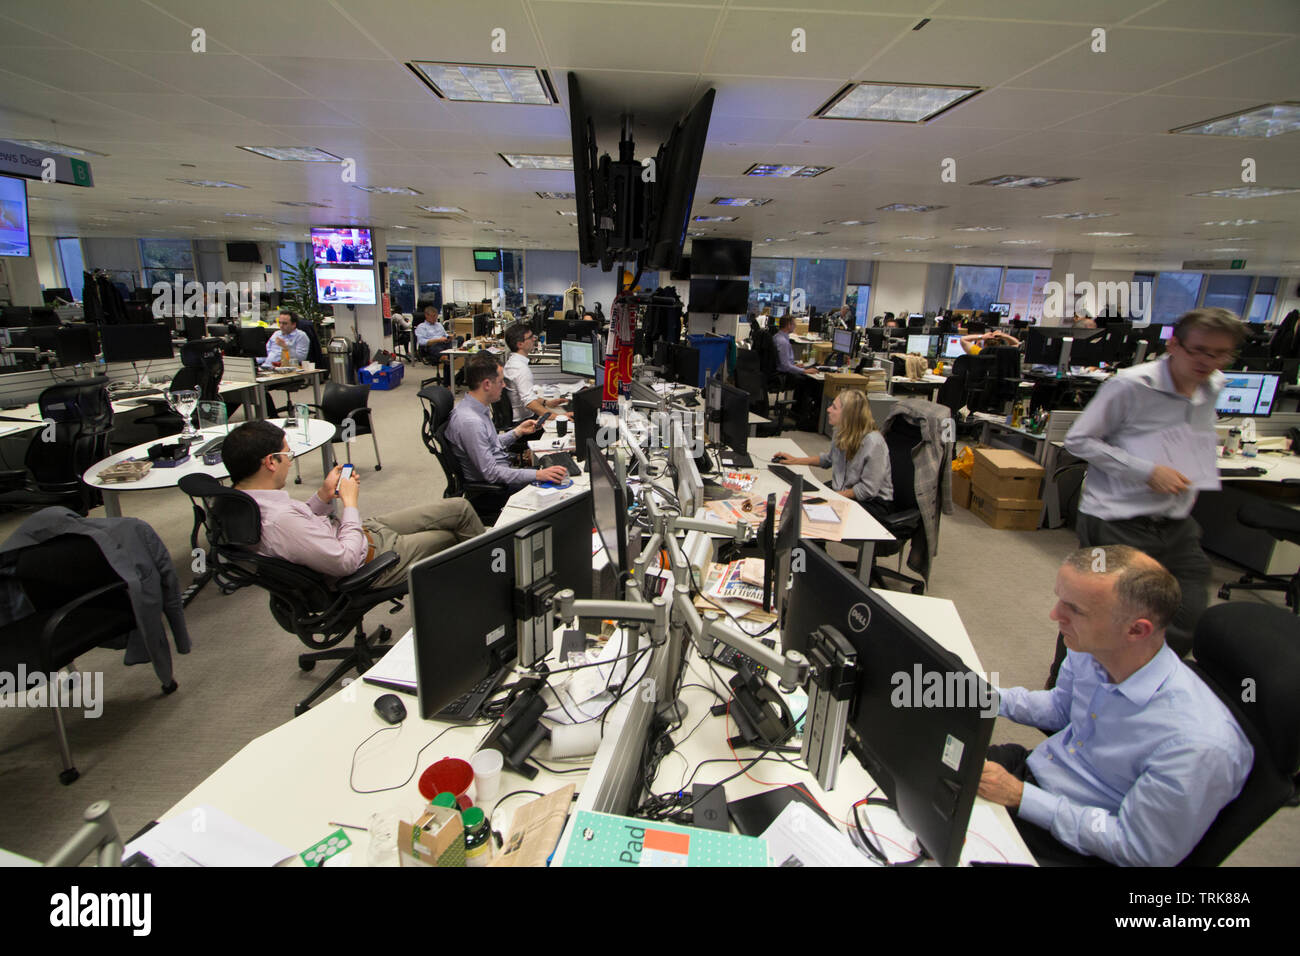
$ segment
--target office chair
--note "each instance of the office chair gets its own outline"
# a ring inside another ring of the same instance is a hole
[[[421,401],[423,417],[421,432],[426,447],[438,459],[446,478],[444,497],[465,497],[486,528],[494,525],[510,496],[510,490],[503,484],[465,480],[459,459],[444,433],[454,405],[454,396],[445,386],[430,384],[430,378],[417,394]]]
[[[330,443],[346,442],[346,461],[350,463],[350,439],[364,435],[371,435],[376,457],[375,471],[382,470],[382,463],[373,424],[372,410],[368,407],[369,385],[346,385],[330,382],[325,385],[320,406],[312,403],[309,407],[318,410],[322,419],[335,425],[335,433]]]
[[[126,582],[114,571],[93,538],[76,534],[62,534],[18,551],[12,568],[31,612],[0,627],[0,672],[15,674],[20,665],[30,672],[52,675],[94,648],[108,646],[123,647],[127,635],[139,627]],[[80,777],[72,758],[60,704],[63,680],[48,690],[63,767],[58,779],[66,786]],[[163,694],[172,694],[178,686],[175,680],[162,686]]]
[[[887,581],[903,586],[915,594],[924,594],[925,582],[901,572],[903,548],[923,531],[922,516],[916,500],[915,483],[915,471],[912,458],[913,451],[923,440],[921,428],[897,416],[890,423],[887,431],[882,432],[889,450],[893,498],[889,512],[880,522],[894,537],[894,541],[878,542],[875,547],[871,579],[873,586],[888,587]],[[879,558],[899,555],[900,566],[898,571],[881,565]]]
[[[1275,606],[1245,601],[1209,607],[1198,621],[1194,636],[1195,663],[1189,664],[1231,711],[1254,749],[1254,764],[1240,794],[1222,810],[1181,866],[1217,866],[1278,809],[1290,802],[1296,792],[1300,765],[1300,625],[1295,616]],[[1243,695],[1244,686],[1253,687],[1253,694]]]
[[[35,432],[25,454],[25,470],[0,471],[0,507],[29,507],[66,506],[84,516],[103,501],[96,489],[82,483],[81,477],[88,468],[109,454],[108,439],[112,428],[113,412],[107,388],[108,379],[101,376],[46,388],[39,396],[38,403],[42,419],[54,422],[52,434],[48,425]]]
[[[286,400],[286,413],[292,412],[293,397],[296,392],[309,386],[310,382],[303,379],[297,379],[265,385],[269,416],[278,418],[278,410],[271,396],[271,391],[284,391]],[[307,336],[309,344],[306,360],[312,363],[316,369],[329,369],[325,361],[314,324],[310,320],[302,319],[297,328]],[[265,356],[265,343],[261,355]]]
[[[969,438],[982,431],[982,422],[973,418],[962,419],[961,410],[963,406],[972,412],[978,410],[971,402],[976,401],[982,396],[982,382],[986,366],[977,366],[977,356],[963,355],[954,359],[946,380],[940,387],[936,396],[936,402],[949,408],[956,427],[956,437]],[[976,384],[972,385],[972,375],[976,376]]]
[[[321,660],[339,662],[320,684],[293,709],[296,717],[307,711],[313,703],[352,669],[362,674],[390,649],[384,646],[391,636],[391,629],[383,625],[367,637],[363,616],[378,605],[391,601],[393,614],[403,607],[398,599],[407,594],[407,582],[385,587],[372,586],[399,561],[396,551],[383,552],[346,578],[333,581],[318,572],[285,560],[260,554],[256,550],[261,538],[261,515],[255,499],[241,491],[221,485],[217,479],[205,474],[190,474],[181,478],[178,487],[195,501],[196,514],[201,514],[209,544],[208,559],[223,593],[252,585],[268,591],[270,611],[277,624],[314,650],[298,656],[299,669],[309,672]],[[354,634],[351,647],[336,647],[350,633]]]
[[[791,414],[795,403],[793,387],[789,376],[777,371],[778,357],[772,333],[766,329],[754,328],[751,335],[751,340],[763,377],[763,387],[768,396],[768,414],[778,426],[778,433],[784,429],[786,416]]]
[[[1246,503],[1238,509],[1237,520],[1242,526],[1266,533],[1279,542],[1300,543],[1300,512],[1272,501],[1260,500]],[[1224,584],[1217,593],[1221,599],[1230,600],[1232,590],[1279,591],[1284,594],[1286,604],[1295,615],[1300,615],[1300,568],[1289,577],[1248,571],[1235,583]],[[1300,486],[1300,479],[1283,479],[1283,484],[1293,487]]]

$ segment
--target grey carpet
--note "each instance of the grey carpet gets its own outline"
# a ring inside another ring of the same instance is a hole
[[[58,783],[59,762],[50,714],[37,710],[0,710],[0,847],[40,859],[50,854],[77,829],[83,809],[96,799],[109,799],[124,835],[129,835],[174,804],[250,741],[292,718],[292,706],[310,691],[322,672],[301,673],[296,662],[303,645],[272,622],[263,591],[249,588],[224,597],[211,585],[189,606],[187,617],[195,648],[190,655],[174,658],[180,690],[164,698],[149,665],[123,668],[120,652],[98,650],[80,660],[81,671],[103,671],[106,703],[100,719],[70,715],[67,728],[81,779],[67,788]],[[1005,686],[1042,687],[1051,660],[1056,630],[1048,619],[1056,568],[1076,543],[1071,531],[997,532],[960,507],[944,518],[929,594],[954,600],[985,667]],[[384,466],[377,472],[370,439],[360,438],[351,449],[362,478],[362,515],[381,514],[443,492],[442,472],[419,438],[420,406],[416,393],[424,368],[413,367],[399,390],[372,393]],[[185,581],[189,579],[191,509],[187,497],[174,490],[124,495],[123,513],[147,519],[165,539]],[[1300,812],[1284,808],[1232,856],[1230,864],[1291,866],[1300,858]],[[312,452],[302,460],[303,485],[288,490],[304,500],[321,481],[320,455]],[[1042,739],[1039,733],[1001,721],[993,738],[1033,746]],[[367,619],[371,628],[385,623],[399,636],[410,624],[409,609],[392,615],[379,608]],[[828,440],[818,434],[790,433],[810,455],[826,449]],[[0,517],[0,541],[27,515],[13,512]],[[1235,571],[1216,563],[1214,589]],[[1243,596],[1243,600],[1280,601],[1272,596]],[[352,746],[340,742],[340,766]]]

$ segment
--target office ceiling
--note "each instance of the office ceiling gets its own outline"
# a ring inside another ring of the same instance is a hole
[[[0,16],[0,138],[53,140],[93,151],[94,189],[30,182],[33,232],[46,235],[128,235],[303,240],[307,224],[355,223],[395,228],[388,242],[576,249],[570,202],[539,199],[536,191],[572,191],[571,172],[514,170],[497,153],[570,154],[566,72],[573,69],[600,120],[600,149],[617,155],[618,112],[634,111],[638,158],[654,153],[667,128],[711,85],[718,92],[693,213],[737,216],[737,222],[692,226],[705,235],[751,238],[759,255],[1047,265],[1055,251],[1094,252],[1096,269],[1175,268],[1186,258],[1246,259],[1248,272],[1300,272],[1300,193],[1251,199],[1192,198],[1189,193],[1242,186],[1242,159],[1254,159],[1259,185],[1300,187],[1300,131],[1265,140],[1170,134],[1167,130],[1271,102],[1300,100],[1300,3],[1290,0],[814,0],[815,11],[777,0],[677,0],[671,4],[576,0],[114,0],[46,0],[5,6]],[[456,103],[437,99],[403,64],[411,60],[529,65],[547,69],[561,104],[536,106]],[[982,92],[923,125],[810,119],[848,82],[865,81],[979,86]],[[339,165],[273,161],[236,148],[240,146],[313,146],[356,161],[356,184],[410,187],[420,196],[370,195],[343,181]],[[755,162],[833,166],[815,179],[771,179],[742,175]],[[969,185],[1001,174],[1078,178],[1038,190]],[[773,202],[753,209],[709,205],[714,196],[758,196]],[[416,204],[460,206],[465,222],[430,218]],[[879,211],[891,202],[945,206],[927,214]],[[197,188],[178,179],[227,180],[247,189]],[[1081,222],[1042,217],[1075,211],[1114,214]],[[807,53],[791,52],[794,29],[806,30]],[[195,28],[206,33],[206,53],[191,52]],[[1091,52],[1097,27],[1105,28],[1106,53]],[[945,159],[955,160],[955,183],[940,179]],[[506,53],[490,48],[497,28],[505,30]],[[833,220],[875,220],[868,226],[839,226]],[[1102,229],[1132,236],[1085,237]]]

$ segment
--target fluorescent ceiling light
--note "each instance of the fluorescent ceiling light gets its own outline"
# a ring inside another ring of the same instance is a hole
[[[1086,236],[1111,238],[1132,236],[1134,234],[1130,232],[1104,231],[1085,232]]]
[[[974,232],[988,232],[1005,231],[1006,227],[994,226],[966,226],[962,227],[956,227],[953,231]]]
[[[1217,252],[1240,252],[1249,251],[1248,247],[1217,247],[1219,248],[1214,248],[1210,251]]]
[[[1042,240],[1022,239],[1001,240],[999,244],[1023,245],[1040,244]]]
[[[403,195],[416,196],[423,194],[409,187],[401,186],[358,185],[353,187],[369,193],[389,195]]]
[[[551,105],[558,102],[545,72],[536,67],[465,64],[412,61],[406,65],[439,97],[453,101],[534,105]]]
[[[512,168],[538,170],[573,170],[573,161],[571,156],[557,155],[512,154],[499,153],[498,155]]]
[[[711,202],[711,204],[727,206],[760,206],[770,203],[772,200],[768,198],[724,197],[715,197]]]
[[[87,149],[75,147],[54,141],[36,140],[11,140],[11,142],[33,149],[53,154],[75,157],[84,156],[107,156],[107,154]]]
[[[399,225],[395,224],[390,228],[401,230],[409,230],[413,228],[409,226],[403,225]]]
[[[963,249],[974,248],[975,246],[971,244],[957,244],[951,248],[958,249]]]
[[[1263,221],[1255,219],[1236,219],[1234,220],[1228,220],[1204,222],[1203,225],[1210,226],[1243,226],[1261,224]]]
[[[732,222],[737,221],[737,217],[733,216],[694,216],[692,221],[699,222]]]
[[[242,189],[249,188],[241,185],[223,181],[201,180],[177,179],[171,179],[170,181],[192,186],[206,188],[231,188]]]
[[[416,205],[419,209],[433,213],[465,213],[464,209],[458,206],[419,205]]]
[[[928,251],[923,249],[916,249],[906,248],[901,251],[908,253],[922,253]]]
[[[515,230],[508,228],[492,228],[485,231],[501,234],[506,234],[513,233]]]
[[[1117,215],[1114,213],[1071,212],[1058,214],[1045,215],[1040,218],[1076,221],[1087,220],[1110,217]]]
[[[1169,130],[1172,133],[1243,137],[1248,138],[1270,138],[1300,129],[1300,103],[1288,102],[1276,104],[1269,104],[1236,113],[1223,116],[1202,123],[1189,125]]]
[[[783,238],[770,237],[766,237],[763,242],[785,242],[794,241],[787,237]]]
[[[176,199],[162,198],[130,197],[134,201],[139,201],[154,204],[168,205],[177,204],[191,204],[189,201]]]
[[[572,200],[576,199],[576,194],[572,192],[538,191],[535,193],[540,199],[555,200]]]
[[[942,205],[910,204],[911,203],[894,203],[885,206],[879,207],[879,211],[922,213],[938,210],[946,207]]]
[[[833,168],[825,166],[786,165],[772,164],[754,164],[743,175],[782,178],[809,178],[817,176]]]
[[[569,217],[576,217],[578,213],[574,210],[555,210],[558,215]]]
[[[1188,195],[1195,197],[1230,198],[1237,199],[1262,198],[1300,192],[1300,188],[1294,187],[1272,187],[1257,185],[1249,185],[1194,193]]]
[[[820,118],[833,119],[914,123],[926,122],[947,109],[979,92],[979,87],[936,86],[863,82],[850,86],[841,91],[813,115]]]
[[[875,221],[853,220],[831,220],[824,223],[829,225],[850,226],[862,226],[870,224],[874,224]]]
[[[227,212],[223,214],[228,217],[245,218],[255,218],[261,214],[257,213],[235,212]]]
[[[495,222],[491,220],[480,220],[476,219],[471,222],[478,225],[495,225]]]
[[[323,203],[307,201],[274,201],[275,203],[292,207],[303,207],[328,208],[327,204]]]
[[[983,185],[1004,188],[1040,188],[1077,180],[1077,177],[1050,177],[1016,174],[1006,174],[971,183],[969,185]]]
[[[1207,237],[1207,241],[1249,241],[1254,237],[1246,237]]]
[[[809,236],[827,235],[828,233],[824,231],[795,231],[796,235],[808,237]]]
[[[239,148],[277,161],[318,162],[341,162],[342,158],[315,147],[239,146]]]
[[[895,237],[899,240],[908,241],[927,241],[936,238],[935,236],[906,235]]]

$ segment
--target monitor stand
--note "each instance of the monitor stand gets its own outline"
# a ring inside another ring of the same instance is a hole
[[[484,741],[480,749],[494,749],[501,753],[506,767],[530,780],[538,774],[537,768],[526,763],[532,752],[543,740],[550,739],[550,730],[539,721],[548,708],[541,694],[547,680],[544,676],[520,680],[512,692],[510,701],[500,719]]]

